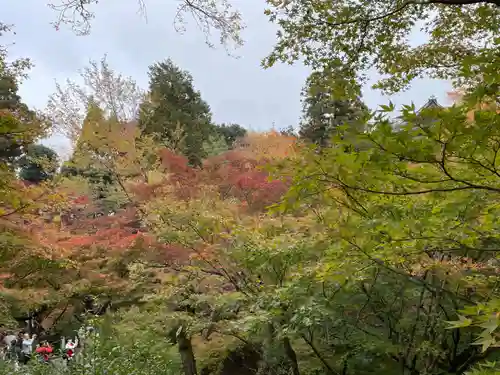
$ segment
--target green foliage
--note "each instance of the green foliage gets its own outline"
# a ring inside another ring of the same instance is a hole
[[[92,322],[97,328],[96,333],[88,333],[80,338],[84,347],[83,352],[78,353],[69,370],[66,366],[59,355],[48,364],[38,363],[36,356],[31,360],[26,369],[32,375],[56,375],[69,373],[78,375],[95,374],[115,374],[119,375],[140,374],[154,375],[159,374],[176,375],[180,374],[180,364],[174,353],[165,341],[159,340],[150,329],[142,330],[140,335],[134,335],[133,339],[114,327],[119,327],[120,319],[118,315],[100,321],[96,320]],[[0,370],[0,374],[13,374],[12,364],[4,362]]]
[[[491,72],[486,64],[482,82],[467,94],[463,103],[447,108],[427,108],[417,113],[414,106],[404,106],[402,112],[403,127],[395,131],[385,115],[395,109],[389,105],[373,115],[373,124],[367,133],[358,135],[360,141],[369,143],[371,147],[355,152],[345,152],[346,139],[334,138],[334,146],[324,149],[321,155],[306,149],[304,159],[296,162],[294,184],[281,208],[292,211],[298,209],[302,212],[312,206],[328,234],[329,248],[312,267],[303,266],[325,285],[337,284],[339,288],[329,287],[323,295],[308,291],[314,297],[306,302],[304,314],[290,319],[297,328],[314,327],[316,340],[322,340],[322,330],[327,327],[334,333],[336,345],[347,349],[348,365],[358,374],[368,370],[359,358],[370,359],[372,365],[381,352],[387,353],[397,362],[384,361],[376,366],[386,366],[386,373],[397,371],[396,362],[401,364],[410,372],[433,374],[442,371],[453,373],[468,368],[472,363],[496,354],[490,349],[497,345],[498,279],[496,250],[498,229],[498,128],[500,124],[496,104],[488,94],[500,77],[497,72]],[[332,357],[328,361],[339,366],[338,358]],[[462,355],[470,359],[463,363]]]
[[[423,3],[400,0],[396,1],[384,0],[378,1],[364,0],[355,2],[348,0],[330,2],[320,1],[304,2],[299,0],[281,1],[269,0],[266,15],[279,26],[278,41],[273,51],[264,61],[265,66],[271,66],[280,61],[292,63],[300,59],[315,70],[324,68],[336,71],[344,80],[337,85],[341,92],[359,93],[359,84],[367,81],[374,68],[384,77],[376,85],[388,92],[395,92],[407,87],[415,77],[428,77],[453,80],[461,85],[466,83],[461,71],[465,60],[473,60],[490,48],[498,44],[498,26],[500,11],[497,0],[483,1],[453,1],[443,0]],[[422,29],[430,39],[416,46],[411,40],[410,34],[416,29]]]
[[[244,137],[247,133],[246,129],[237,124],[223,124],[215,126],[215,133],[220,135],[224,138],[228,148],[231,150],[236,140]]]
[[[26,181],[38,183],[52,178],[56,173],[58,166],[58,156],[56,152],[50,148],[42,145],[29,145],[25,154],[18,162],[21,169],[20,172],[20,178]]]
[[[99,261],[89,266],[99,282],[88,282],[96,293],[115,289],[113,310],[100,325],[101,336],[89,339],[80,364],[76,363],[72,373],[83,374],[87,365],[96,373],[136,374],[229,373],[227,362],[241,363],[238,369],[253,374],[405,375],[490,374],[498,372],[500,320],[500,266],[498,252],[500,241],[500,182],[499,49],[497,1],[416,3],[397,1],[268,1],[274,8],[266,13],[279,24],[278,44],[265,64],[302,59],[314,70],[307,84],[305,137],[322,145],[321,151],[305,146],[289,157],[291,139],[276,165],[275,175],[290,187],[285,196],[266,213],[250,211],[251,195],[236,195],[235,189],[277,187],[247,159],[237,157],[246,151],[229,153],[203,168],[192,168],[175,152],[184,154],[192,166],[200,166],[205,156],[220,154],[245,132],[240,126],[213,126],[209,107],[194,88],[191,76],[168,60],[150,67],[150,92],[140,111],[139,130],[97,102],[90,101],[71,163],[75,169],[63,172],[85,175],[86,179],[65,180],[68,185],[91,185],[91,203],[115,210],[125,207],[131,212],[116,220],[106,216],[104,235],[114,233],[98,245],[67,252],[76,269],[96,251]],[[399,118],[402,125],[395,128],[392,120],[396,107],[391,103],[370,114],[358,98],[368,67],[375,67],[384,77],[377,86],[391,93],[406,88],[413,78],[423,75],[451,79],[464,90],[463,101],[448,108],[403,106]],[[53,252],[41,257],[31,252],[44,238],[31,242],[10,229],[3,231],[1,259],[10,275],[1,284],[8,289],[11,281],[22,287],[58,288],[69,272],[65,262],[54,260]],[[247,136],[247,147],[260,156],[278,154],[276,133]],[[130,220],[141,223],[141,237],[134,233],[134,244],[114,249]],[[414,47],[406,40],[412,28],[421,21],[430,38],[424,45]],[[77,280],[62,297],[51,289],[44,301],[70,299],[86,288],[87,280]],[[14,211],[23,207],[11,184],[0,185]],[[0,310],[6,320],[14,303],[5,297]],[[5,128],[13,129],[19,124],[6,117]],[[323,114],[334,114],[333,121],[324,122]],[[118,281],[105,272],[122,273]],[[38,268],[50,274],[42,280]],[[5,176],[14,179],[5,165]]]
[[[224,152],[229,150],[228,144],[225,138],[221,135],[217,134],[218,135],[210,135],[207,141],[204,142],[203,147],[204,152],[207,157],[214,156],[221,154]]]
[[[469,371],[466,372],[465,375],[497,375],[500,370],[500,368],[496,362],[487,362],[477,365],[473,370]]]
[[[200,92],[195,90],[192,77],[189,73],[180,69],[170,59],[166,61],[152,65],[149,72],[149,99],[141,106],[140,125],[142,132],[147,135],[152,134],[156,135],[159,142],[168,145],[177,140],[176,132],[180,127],[183,135],[181,144],[175,144],[173,149],[180,149],[193,165],[200,165],[203,157],[203,143],[207,141],[212,131],[210,106],[201,98]]]
[[[334,134],[343,133],[347,131],[355,133],[364,131],[366,119],[369,114],[368,108],[362,102],[360,98],[350,99],[337,99],[334,90],[336,78],[329,75],[324,72],[314,72],[308,78],[304,92],[303,107],[304,114],[299,133],[302,138],[322,146],[326,146]]]
[[[462,103],[449,108],[429,107],[417,112],[414,105],[403,106],[401,115],[402,127],[394,129],[388,117],[396,108],[390,104],[364,118],[367,130],[346,138],[340,131],[333,135],[332,144],[320,153],[305,147],[299,157],[281,162],[277,177],[290,176],[293,183],[284,200],[269,216],[245,219],[209,193],[188,203],[174,202],[167,198],[151,201],[145,206],[150,226],[162,241],[180,244],[196,253],[196,261],[183,270],[188,276],[169,290],[170,304],[186,309],[169,316],[188,328],[192,338],[206,330],[256,343],[264,354],[261,369],[290,372],[298,366],[303,373],[387,374],[416,373],[428,374],[461,373],[484,360],[496,360],[494,350],[497,321],[490,319],[497,311],[493,302],[499,297],[496,251],[498,226],[498,144],[500,120],[490,94],[499,77],[485,65],[484,81],[469,92]],[[487,314],[472,313],[467,307],[478,303],[488,304]],[[349,148],[353,141],[370,145],[358,150]],[[238,308],[231,310],[228,303],[231,297]],[[209,274],[209,291],[202,292]],[[225,283],[235,289],[223,293]],[[222,317],[219,311],[235,311]]]
[[[25,71],[31,67],[30,61],[26,59],[18,59],[11,62],[9,61],[6,48],[0,44],[0,162],[7,163],[12,166],[15,159],[21,155],[27,146],[31,144],[47,130],[47,124],[43,121],[21,101],[18,91],[21,79],[25,77]],[[6,32],[10,31],[10,27],[0,23],[0,38]]]

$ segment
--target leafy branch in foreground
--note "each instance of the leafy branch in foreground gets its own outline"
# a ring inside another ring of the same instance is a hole
[[[391,1],[387,0],[375,1],[366,0],[355,2],[347,0],[328,2],[321,1],[305,2],[299,0],[283,1],[269,0],[266,15],[279,26],[278,41],[273,51],[264,61],[264,66],[273,66],[277,61],[292,62],[302,59],[315,70],[337,71],[339,77],[343,77],[343,84],[336,88],[342,93],[367,81],[372,68],[384,76],[375,86],[391,93],[407,88],[414,78],[428,77],[453,80],[460,84],[466,84],[461,78],[462,61],[473,60],[498,46],[498,25],[500,21],[500,8],[498,0],[463,0],[409,1],[405,0]],[[427,40],[415,46],[410,37],[417,27],[424,32]]]

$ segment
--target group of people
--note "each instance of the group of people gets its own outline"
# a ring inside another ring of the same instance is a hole
[[[3,334],[2,347],[3,359],[12,361],[17,365],[22,364],[26,364],[33,358],[34,358],[43,363],[48,363],[54,354],[54,349],[50,343],[46,340],[39,342],[36,334],[31,335],[20,331],[17,335],[13,334]],[[78,339],[73,340],[68,338],[63,349],[63,358],[68,361],[71,361],[74,357],[76,349],[78,345]]]

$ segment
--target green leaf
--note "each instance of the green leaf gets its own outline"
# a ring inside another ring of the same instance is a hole
[[[459,315],[458,316],[459,320],[457,321],[451,321],[445,322],[449,324],[450,325],[446,328],[449,329],[464,328],[470,326],[472,323],[472,319],[464,317],[465,316]]]
[[[486,329],[484,330],[490,334],[494,332],[498,327],[499,326],[499,322],[498,318],[495,317],[495,318],[489,320],[479,325],[481,327]]]
[[[471,344],[474,345],[481,345],[482,347],[482,352],[484,353],[489,347],[494,346],[498,343],[497,342],[492,336],[487,336],[489,337],[482,337]]]

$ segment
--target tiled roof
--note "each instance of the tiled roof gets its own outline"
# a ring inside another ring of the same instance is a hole
[[[435,96],[431,96],[427,102],[421,107],[417,110],[417,114],[421,112],[422,110],[430,108],[444,108],[443,106],[439,104],[436,97]],[[400,129],[406,123],[399,117],[397,117],[394,121],[392,126],[396,129]]]
[[[432,96],[433,97],[430,97],[426,104],[425,104],[416,112],[418,113],[425,109],[430,108],[445,108],[439,104],[436,97]]]

